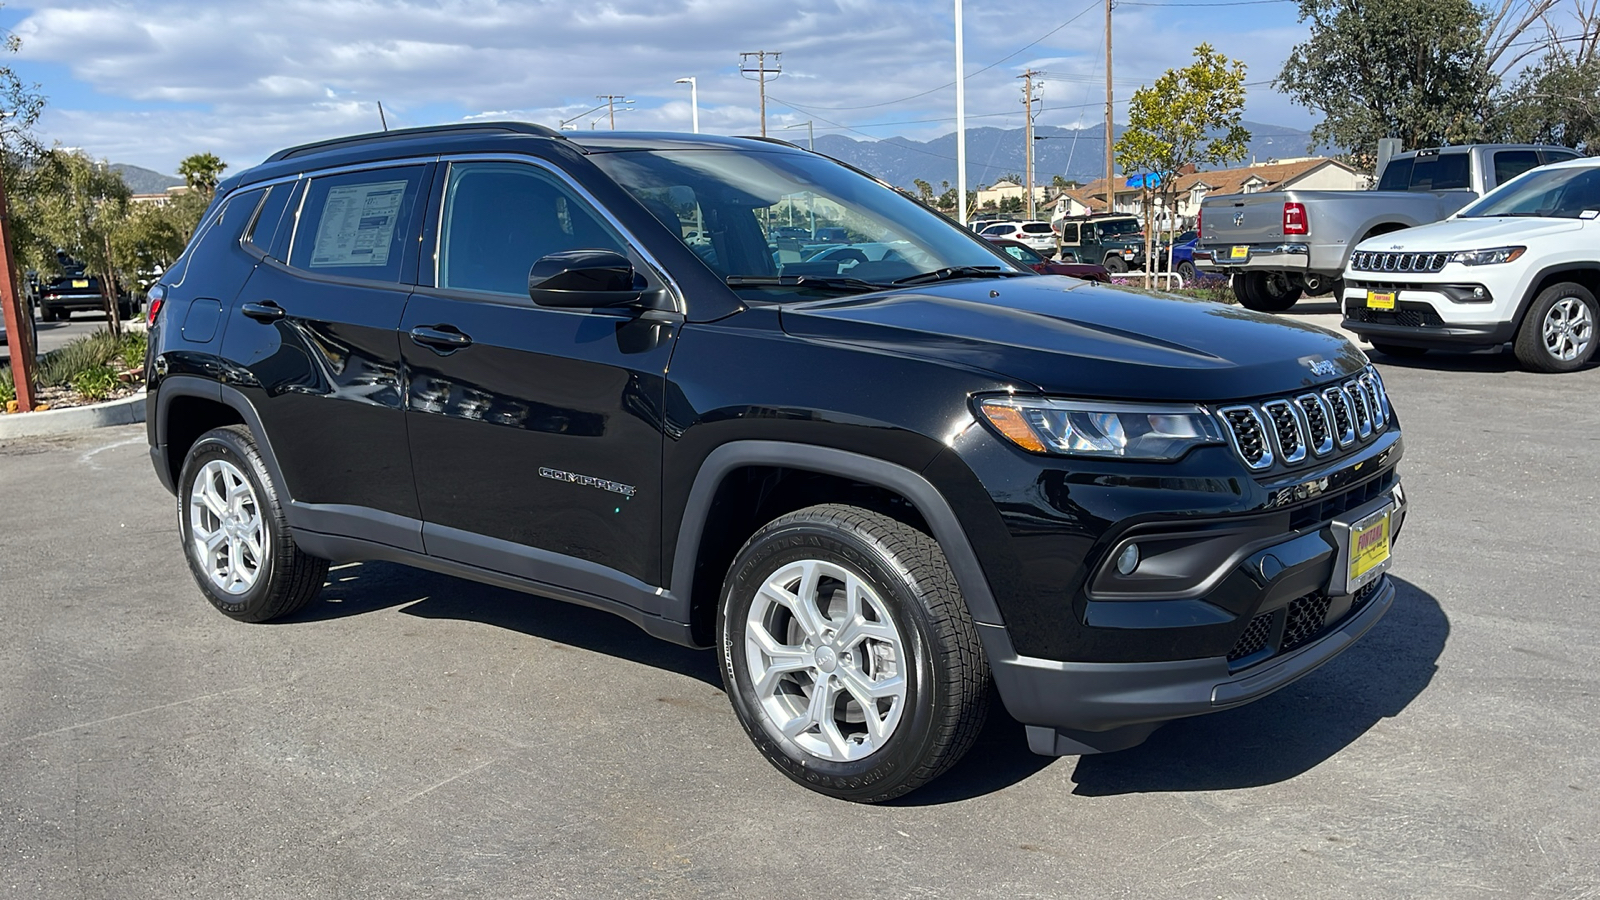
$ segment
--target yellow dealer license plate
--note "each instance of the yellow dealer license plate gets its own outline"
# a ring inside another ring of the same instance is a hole
[[[1387,568],[1391,558],[1390,524],[1393,507],[1389,506],[1351,526],[1349,542],[1348,589],[1354,591],[1373,580]]]
[[[71,283],[73,288],[89,288],[89,281],[86,279],[74,279]]]
[[[1236,260],[1246,259],[1249,254],[1249,250],[1248,246],[1232,246],[1230,252],[1230,258]]]
[[[1367,307],[1377,309],[1386,309],[1391,310],[1395,308],[1396,293],[1392,292],[1375,292],[1369,291],[1367,295]]]

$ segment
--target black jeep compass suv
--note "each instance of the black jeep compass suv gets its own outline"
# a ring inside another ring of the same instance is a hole
[[[935,778],[970,748],[993,686],[1038,753],[1075,754],[1131,747],[1163,722],[1241,705],[1302,677],[1361,637],[1394,602],[1386,568],[1406,509],[1396,470],[1402,439],[1380,376],[1348,341],[1316,328],[1209,302],[1146,296],[1022,269],[981,239],[862,172],[780,142],[689,135],[566,134],[524,123],[486,123],[371,134],[288,149],[224,182],[184,256],[152,290],[148,425],[154,469],[176,495],[184,552],[204,595],[224,614],[249,622],[291,615],[318,596],[329,562],[386,559],[609,610],[674,643],[716,649],[730,703],[760,752],[797,783],[848,800],[883,801]],[[809,261],[795,230],[846,236],[852,252]]]

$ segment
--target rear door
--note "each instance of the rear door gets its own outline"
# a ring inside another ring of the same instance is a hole
[[[660,489],[666,369],[682,316],[634,309],[559,309],[536,306],[528,297],[528,271],[540,257],[563,250],[601,248],[625,253],[653,289],[663,280],[599,208],[561,173],[541,162],[458,159],[442,171],[423,243],[432,252],[400,327],[407,376],[409,436],[429,554],[591,593],[605,593],[620,575],[636,587],[660,584]]]
[[[406,165],[385,164],[337,171],[279,185],[293,191],[268,247],[255,242],[262,258],[230,311],[223,356],[238,368],[227,381],[244,392],[259,414],[302,520],[312,530],[349,535],[420,551],[420,518],[407,444],[397,331],[416,271],[418,210],[431,178],[432,163],[419,162]]]

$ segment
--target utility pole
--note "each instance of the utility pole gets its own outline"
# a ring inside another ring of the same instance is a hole
[[[0,174],[0,310],[7,332],[9,344],[9,355],[18,410],[24,412],[34,411],[37,399],[34,392],[33,373],[35,362],[35,347],[31,305],[18,296],[16,273],[12,251],[9,215],[3,184],[4,178]]]
[[[1042,74],[1030,68],[1018,77],[1024,81],[1023,91],[1024,95],[1022,102],[1025,106],[1025,165],[1026,215],[1029,220],[1035,219],[1034,173],[1034,143],[1033,128],[1034,78]]]
[[[1114,213],[1114,165],[1113,142],[1112,41],[1112,0],[1105,0],[1105,71],[1106,87],[1105,132],[1105,171],[1107,198],[1106,203],[1106,213]]]
[[[963,11],[962,0],[955,0],[954,13],[956,69],[955,76],[956,88],[957,146],[957,218],[961,227],[967,227],[967,179],[965,117]]]
[[[621,101],[625,104],[635,102],[625,98],[625,95],[616,95],[607,94],[603,95],[597,95],[597,99],[604,100],[608,111],[610,130],[615,130],[615,114],[616,110],[615,105],[617,101]]]
[[[755,74],[760,86],[760,136],[767,137],[765,83],[769,74],[775,77],[781,73],[781,51],[771,51],[759,50],[753,51],[741,52],[741,74],[748,79],[750,75]],[[750,65],[750,57],[756,57],[756,63],[754,69]],[[771,57],[771,68],[768,67],[768,57]]]

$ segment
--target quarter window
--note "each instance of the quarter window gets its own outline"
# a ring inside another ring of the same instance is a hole
[[[1070,244],[1075,244],[1079,242],[1079,229],[1080,227],[1078,223],[1063,223],[1061,230],[1061,239],[1063,243]]]
[[[534,263],[548,254],[577,249],[602,249],[627,254],[626,243],[593,208],[565,184],[536,166],[514,163],[452,163],[442,211],[437,266],[438,287],[527,297],[529,272]]]
[[[296,186],[294,182],[283,182],[266,188],[266,197],[262,202],[253,221],[244,237],[244,242],[264,254],[270,254],[274,245],[274,237],[277,232],[290,196]]]
[[[317,274],[391,282],[401,281],[401,266],[408,237],[415,240],[410,227],[425,167],[419,165],[360,171],[314,178],[306,190],[295,229],[289,265]]]

